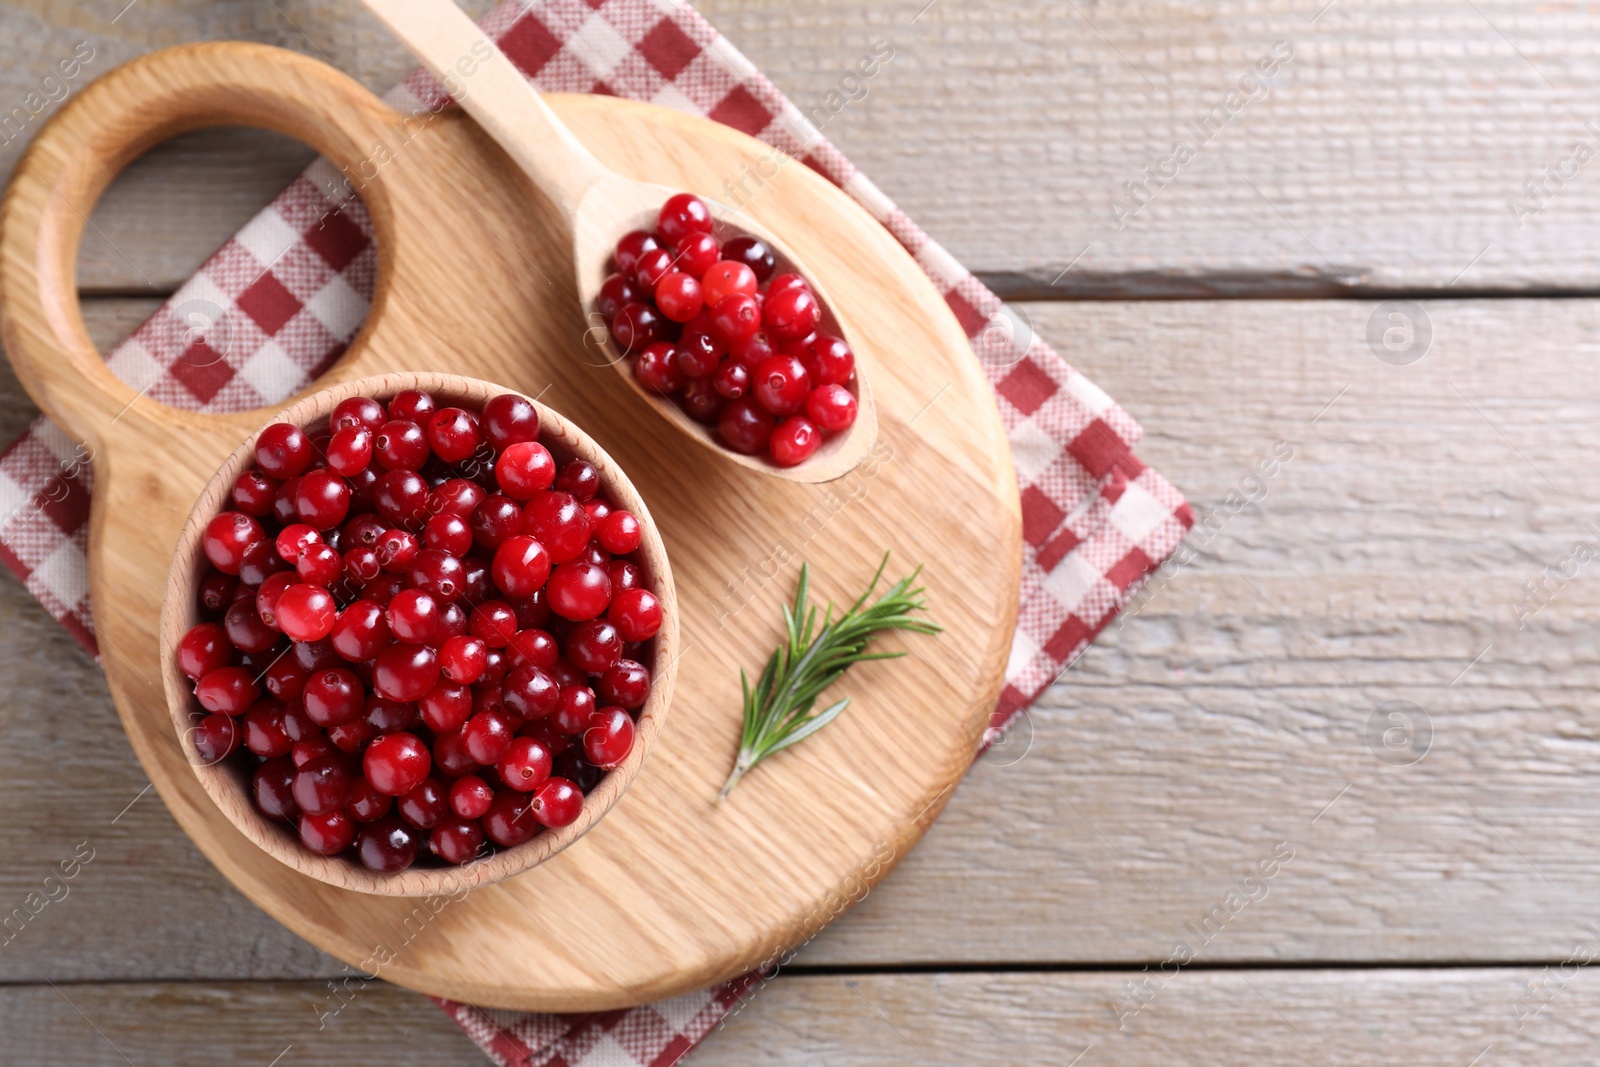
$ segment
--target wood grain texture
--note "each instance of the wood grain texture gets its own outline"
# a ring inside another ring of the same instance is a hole
[[[873,507],[831,506],[822,490],[704,462],[699,450],[671,447],[611,371],[575,360],[584,330],[555,213],[474,127],[450,116],[414,129],[323,65],[244,45],[181,49],[139,65],[79,97],[18,171],[4,209],[3,325],[13,366],[48,413],[93,449],[97,487],[90,534],[91,581],[104,666],[136,751],[178,820],[241,889],[280,921],[353,965],[381,961],[385,976],[419,989],[495,1006],[575,1011],[651,1000],[736,975],[803,939],[911,848],[970,762],[999,688],[1015,612],[1019,526],[1015,481],[993,397],[952,314],[906,253],[827,182],[799,169],[752,212],[761,224],[783,231],[838,302],[868,361],[907,345],[918,360],[879,361],[887,449],[861,488]],[[452,370],[546,397],[592,433],[646,491],[680,575],[685,643],[677,721],[622,805],[576,848],[516,878],[429,907],[413,932],[414,902],[356,896],[293,874],[246,842],[200,790],[185,763],[161,696],[154,625],[179,520],[223,457],[270,414],[206,415],[163,408],[110,376],[75,319],[72,260],[82,211],[104,185],[105,171],[152,136],[210,119],[254,122],[304,135],[352,166],[377,138],[405,146],[364,190],[375,219],[380,281],[367,329],[323,384],[448,358]],[[878,565],[880,545],[930,565],[929,590],[946,633],[936,654],[913,646],[906,664],[859,666],[847,688],[861,698],[894,679],[893,700],[857,699],[857,712],[719,805],[714,798],[727,768],[706,753],[736,750],[739,666],[761,661],[777,633],[776,604],[789,596],[781,564],[795,565],[802,544],[827,596],[860,586]],[[553,98],[552,103],[610,167],[699,190],[754,158],[757,142],[701,120],[606,98]],[[730,558],[753,567],[724,595]],[[504,286],[501,279],[537,276],[550,284]]]
[[[958,787],[945,813],[895,873],[806,947],[803,962],[857,966],[970,962],[1158,962],[1281,839],[1298,847],[1262,902],[1250,906],[1206,947],[1205,962],[1560,960],[1589,915],[1598,778],[1589,694],[1600,679],[1600,659],[1587,635],[1600,615],[1600,589],[1592,563],[1519,631],[1506,601],[1566,555],[1595,513],[1594,427],[1600,424],[1600,390],[1586,370],[1600,354],[1600,306],[1591,301],[1427,302],[1436,338],[1431,353],[1407,369],[1379,364],[1363,339],[1373,305],[1361,302],[1026,305],[1045,338],[1075,346],[1074,360],[1148,427],[1140,453],[1177,481],[1206,520],[1279,440],[1297,448],[1257,501],[1192,542],[1199,554],[1102,639]],[[5,609],[28,623],[0,667],[10,721],[0,746],[15,775],[0,785],[0,801],[17,813],[0,890],[13,905],[80,840],[106,837],[113,859],[81,879],[82,911],[48,914],[0,955],[0,974],[10,979],[187,974],[293,976],[336,971],[223,885],[147,796],[118,826],[139,820],[130,837],[95,832],[143,787],[93,669],[16,588]],[[1381,764],[1364,739],[1371,711],[1392,698],[1422,705],[1436,733],[1431,752],[1413,767]],[[93,302],[90,323],[131,326],[147,304]],[[121,923],[118,901],[154,915],[160,938]],[[40,749],[60,756],[65,772],[31,758]],[[1507,441],[1454,391],[1458,388],[1512,440]],[[1553,491],[1518,454],[1518,449],[1561,487]],[[176,899],[190,927],[162,905]]]
[[[1471,1062],[1519,1065],[1583,1061],[1600,1035],[1599,981],[1590,970],[1550,968],[1434,970],[1178,972],[1135,1016],[1129,987],[1142,973],[990,973],[780,977],[762,986],[747,1005],[680,1062],[685,1067],[748,1067],[962,1065],[977,1062],[1067,1064],[1073,1061],[1146,1067],[1176,1062],[1223,1067],[1244,1063],[1356,1064],[1403,1063],[1426,1067],[1462,1067]],[[157,1063],[181,1067],[215,1064],[221,1048],[232,1062],[337,1067],[353,1062],[380,1062],[398,1067],[470,1066],[484,1061],[446,1017],[413,995],[381,983],[341,995],[314,983],[139,983],[8,987],[0,991],[0,1027],[11,1067],[50,1067],[65,1062],[91,1067]],[[211,1038],[223,1017],[228,1030],[220,1045]]]
[[[1600,218],[1600,187],[1589,166],[1532,201],[1523,187],[1562,163],[1578,140],[1600,151],[1600,138],[1587,128],[1600,70],[1592,61],[1600,15],[1582,6],[1532,8],[1511,0],[1441,7],[1421,1],[1340,0],[1313,22],[1321,3],[1274,0],[1227,8],[1155,1],[1067,5],[1043,0],[942,0],[913,22],[923,3],[866,6],[842,0],[708,0],[700,9],[804,110],[831,107],[825,133],[959,259],[1014,296],[1340,294],[1354,289],[1585,290],[1600,288],[1594,219]],[[87,34],[103,52],[90,71],[161,45],[208,36],[242,36],[326,56],[374,89],[385,89],[407,69],[407,58],[357,5],[315,0],[194,4],[142,1],[114,26],[62,4],[14,4],[0,10],[0,26],[26,45],[30,60],[0,71],[0,100],[23,98],[48,58]],[[232,164],[204,175],[162,162],[115,194],[135,210],[106,217],[83,262],[85,285],[127,292],[146,285],[129,259],[156,285],[172,289],[235,228],[249,196],[264,202],[273,185]],[[1296,49],[1267,98],[1248,104],[1133,218],[1117,229],[1107,202],[1154,164],[1280,39]],[[897,53],[858,99],[840,106],[841,80],[879,39],[891,41]],[[251,156],[263,174],[283,168],[280,147]],[[176,172],[192,175],[179,197],[163,181]],[[0,147],[0,169],[14,161],[21,141]],[[1507,204],[1546,204],[1519,221]],[[151,237],[175,234],[165,251],[152,251]]]

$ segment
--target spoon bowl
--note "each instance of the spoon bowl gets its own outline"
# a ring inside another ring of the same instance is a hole
[[[573,240],[573,261],[580,303],[593,326],[586,339],[625,380],[631,388],[680,432],[739,466],[790,482],[815,483],[841,478],[862,462],[877,441],[878,425],[867,364],[848,327],[831,312],[834,304],[816,283],[816,275],[788,251],[781,240],[727,206],[702,196],[717,220],[720,241],[738,235],[756,236],[768,245],[782,269],[805,276],[823,309],[822,329],[842,338],[857,355],[853,392],[857,401],[857,419],[850,427],[825,439],[815,454],[794,467],[781,467],[760,457],[740,454],[719,443],[711,429],[689,417],[676,403],[639,385],[625,356],[613,344],[598,311],[597,298],[618,239],[634,229],[652,230],[663,202],[684,190],[626,178],[607,167],[567,128],[490,38],[451,0],[362,0],[365,6],[391,31],[519,166],[565,217]]]

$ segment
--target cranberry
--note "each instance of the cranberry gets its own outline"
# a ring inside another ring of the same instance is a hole
[[[661,280],[668,274],[672,273],[673,261],[673,254],[663,247],[644,253],[635,264],[634,279],[641,289],[648,293],[653,293]]]
[[[331,811],[320,815],[303,814],[299,819],[298,830],[300,841],[310,850],[322,855],[335,855],[347,849],[353,842],[357,834],[357,823],[342,811]]]
[[[590,674],[601,674],[617,662],[621,657],[623,641],[616,626],[603,619],[590,619],[574,627],[566,642],[566,651],[569,659],[574,665]]]
[[[573,620],[593,619],[605,611],[611,597],[609,576],[604,568],[587,562],[576,561],[561,564],[551,574],[547,588],[551,609],[562,618]]]
[[[416,788],[428,775],[432,762],[428,748],[416,735],[404,731],[377,736],[366,749],[362,764],[364,777],[379,792],[389,796],[400,796]]]
[[[609,515],[612,509],[606,501],[598,499],[588,501],[584,505],[584,509],[589,518],[591,525],[591,529]],[[590,560],[594,562],[602,562],[598,560]]]
[[[805,338],[812,334],[820,323],[821,309],[816,297],[807,288],[793,287],[774,293],[769,293],[762,310],[762,325],[779,341],[793,341]]]
[[[286,756],[265,761],[256,769],[252,777],[252,790],[256,806],[264,814],[270,818],[293,820],[298,817],[299,811],[293,796],[293,783],[297,770],[289,758]]]
[[[388,419],[383,408],[377,401],[367,397],[352,397],[338,404],[329,418],[329,429],[335,437],[341,430],[349,428],[361,428],[373,433]]]
[[[297,768],[304,767],[307,763],[324,756],[331,755],[339,751],[324,735],[298,741],[291,746],[290,757]]]
[[[674,265],[675,269],[689,275],[697,280],[702,279],[706,272],[720,259],[720,250],[714,237],[710,233],[694,232],[675,243],[675,252]]]
[[[472,691],[466,686],[441,682],[426,693],[418,702],[418,711],[422,723],[437,734],[447,733],[461,727],[470,717],[473,711]]]
[[[241,719],[243,745],[258,757],[271,758],[288,755],[294,741],[285,729],[283,705],[268,698],[254,703]]]
[[[607,619],[615,626],[623,641],[634,643],[648,640],[656,635],[662,623],[663,615],[659,599],[651,592],[642,588],[630,588],[614,593],[607,612]]]
[[[481,676],[486,666],[488,646],[481,638],[465,635],[449,638],[440,645],[438,655],[441,673],[447,679],[460,685],[470,685]]]
[[[506,712],[491,710],[478,711],[462,728],[462,743],[466,751],[477,763],[487,765],[498,761],[510,744],[515,732],[515,723]]]
[[[767,295],[771,296],[791,288],[800,288],[809,290],[809,285],[803,277],[794,273],[786,273],[774,277],[768,286]]]
[[[758,281],[753,270],[746,263],[725,258],[708,269],[702,280],[705,306],[714,308],[727,298],[734,295],[754,297],[758,290]]]
[[[410,421],[420,426],[426,423],[437,408],[436,400],[429,394],[418,390],[405,390],[398,393],[390,402],[387,408],[387,420]]]
[[[333,649],[331,640],[324,639],[319,641],[309,642],[297,642],[292,646],[295,659],[305,670],[312,671],[341,666],[341,659]]]
[[[373,488],[373,505],[380,516],[391,524],[419,527],[425,521],[430,493],[427,483],[414,470],[395,469],[388,471],[379,477]]]
[[[429,841],[430,850],[447,863],[460,865],[468,863],[477,856],[484,847],[485,837],[482,827],[476,821],[449,819],[440,823],[432,830]]]
[[[316,672],[306,680],[301,699],[305,712],[316,725],[329,728],[354,721],[362,713],[364,706],[364,691],[360,681],[353,672],[339,667]]]
[[[711,335],[724,345],[733,346],[749,339],[760,329],[762,318],[761,303],[753,296],[736,292],[712,306]]]
[[[713,221],[707,204],[698,197],[688,193],[680,193],[669,198],[659,211],[656,230],[666,241],[675,244],[692,233],[711,233],[713,228]]]
[[[343,476],[349,477],[357,474],[366,468],[371,461],[374,445],[374,434],[363,426],[352,426],[338,430],[330,440],[326,453],[330,469]]]
[[[556,757],[552,770],[553,776],[564,778],[570,781],[585,795],[592,791],[604,777],[605,772],[591,764],[584,758],[580,748],[569,748]]]
[[[426,592],[415,589],[408,589],[397,594],[387,605],[385,616],[390,632],[400,641],[415,644],[423,644],[431,642],[439,626],[440,609],[436,600]]]
[[[463,819],[479,819],[488,811],[494,796],[494,791],[484,779],[476,775],[465,775],[452,782],[449,788],[449,805],[454,814]]]
[[[661,340],[663,332],[662,317],[650,304],[632,303],[623,306],[610,324],[611,337],[623,355],[639,352]]]
[[[392,700],[416,701],[437,683],[439,675],[436,652],[425,645],[396,643],[390,645],[377,655],[373,662],[373,687],[380,695]]]
[[[382,873],[394,873],[409,868],[416,858],[418,838],[416,832],[397,816],[389,815],[363,826],[357,836],[357,853],[364,866]]]
[[[366,699],[363,717],[379,734],[408,730],[416,724],[419,717],[417,704],[410,702],[395,701],[373,694]]]
[[[288,566],[277,553],[272,540],[264,539],[250,546],[245,552],[241,561],[238,577],[243,586],[258,587],[271,576],[287,570]]]
[[[429,829],[439,824],[449,813],[446,787],[437,779],[430,777],[400,798],[397,804],[397,808],[402,818],[411,825],[421,829]]]
[[[551,722],[555,728],[564,735],[576,734],[585,730],[597,705],[593,690],[582,684],[563,684],[560,693],[560,702]]]
[[[547,551],[550,562],[561,563],[577,558],[587,545],[590,537],[589,519],[583,508],[571,494],[555,491],[546,491],[530,501],[523,512],[523,532],[534,536]]]
[[[618,661],[605,672],[597,685],[598,695],[609,703],[631,710],[641,708],[648,698],[651,684],[651,673],[641,664],[631,659],[623,659]]]
[[[573,460],[563,466],[554,483],[554,488],[568,493],[581,502],[587,502],[594,498],[599,489],[600,483],[598,471],[591,463],[583,460]]]
[[[450,478],[441,483],[430,492],[427,508],[430,516],[454,515],[466,519],[488,493],[484,488],[464,478]]]
[[[487,601],[475,607],[469,618],[469,630],[475,636],[481,639],[492,648],[503,648],[517,632],[517,619],[514,611],[509,605],[499,601]]]
[[[614,560],[605,565],[614,592],[627,589],[642,588],[644,583],[643,573],[638,564],[628,560]]]
[[[632,750],[635,736],[635,725],[625,709],[613,706],[599,709],[594,713],[588,729],[583,734],[583,747],[586,759],[598,767],[610,769],[621,763]]]
[[[715,423],[724,402],[710,381],[703,379],[688,382],[679,398],[683,408],[692,418],[704,423]]]
[[[506,540],[496,550],[491,569],[492,580],[502,592],[515,597],[526,596],[542,588],[551,570],[550,554],[539,540],[527,535],[518,535]]]
[[[601,545],[606,551],[618,555],[626,554],[635,550],[640,546],[642,539],[642,528],[636,517],[624,509],[611,512],[601,521],[595,534]]]
[[[713,386],[719,395],[728,400],[736,400],[745,396],[749,391],[752,379],[749,367],[732,359],[720,364],[713,377]]]
[[[723,443],[736,452],[747,455],[759,453],[765,448],[775,425],[774,417],[755,403],[753,396],[731,402],[722,410],[718,423],[718,433]]]
[[[293,700],[301,696],[309,673],[290,656],[279,656],[268,667],[263,675],[263,682],[268,692],[281,700]]]
[[[500,694],[506,708],[526,720],[542,718],[557,710],[561,699],[560,688],[552,677],[542,669],[531,664],[516,668],[508,675],[501,688]]]
[[[302,582],[325,587],[331,585],[337,581],[343,570],[343,561],[338,551],[326,544],[315,544],[303,550],[296,564],[295,572]]]
[[[420,546],[415,536],[403,529],[390,529],[381,534],[375,547],[378,561],[384,571],[397,574],[408,569],[420,551]]]
[[[704,296],[699,282],[689,274],[681,271],[671,271],[663,276],[656,284],[654,294],[657,307],[665,317],[675,322],[686,322],[698,315],[704,305]]]
[[[825,384],[813,389],[807,399],[806,413],[819,429],[831,433],[841,432],[853,425],[857,414],[857,400],[843,385]]]
[[[353,721],[329,728],[328,735],[329,741],[342,751],[352,754],[360,752],[377,733],[376,729],[362,717]]]
[[[303,813],[317,815],[342,810],[350,797],[352,777],[342,758],[329,755],[308,761],[297,770],[292,787],[295,802]]]
[[[202,610],[208,614],[219,615],[231,604],[240,590],[236,577],[217,571],[213,571],[201,580],[198,593],[198,602]]]
[[[634,376],[644,388],[665,395],[670,395],[678,391],[684,382],[676,360],[676,350],[673,345],[665,343],[654,343],[643,349],[634,365]]]
[[[263,518],[272,513],[277,483],[258,470],[251,469],[244,472],[237,479],[231,493],[231,499],[236,510],[256,518]]]
[[[554,829],[569,825],[577,819],[583,805],[583,794],[574,783],[564,778],[555,777],[549,779],[535,792],[530,807],[534,818],[547,827]]]
[[[608,323],[614,318],[620,308],[626,304],[641,302],[645,295],[631,280],[618,273],[608,276],[602,284],[597,294],[596,305],[604,321]],[[503,448],[504,444],[496,443],[494,447]]]
[[[769,450],[774,461],[781,467],[791,467],[803,462],[815,453],[821,442],[821,433],[814,423],[802,416],[794,416],[784,420],[774,430],[769,442]]]
[[[780,355],[763,360],[754,370],[752,395],[764,409],[774,415],[787,415],[798,411],[804,404],[810,391],[810,379],[802,362],[797,357]]]
[[[287,479],[280,484],[274,497],[273,510],[272,516],[281,524],[285,525],[298,521],[294,505],[294,493],[298,484],[298,476]]]
[[[472,513],[469,523],[476,543],[482,549],[493,550],[508,538],[520,532],[523,522],[522,509],[509,497],[498,493],[486,497]]]
[[[358,599],[341,611],[330,633],[331,644],[339,656],[351,662],[364,662],[370,660],[390,642],[391,638],[383,606],[372,600]]]
[[[741,364],[751,371],[765,359],[778,353],[766,331],[758,331],[749,337],[730,347],[729,352],[735,362]]]
[[[224,617],[224,626],[229,640],[239,651],[247,653],[263,653],[275,647],[281,638],[280,634],[264,621],[250,599],[242,598],[232,603]]]
[[[529,441],[511,444],[501,454],[495,466],[495,478],[502,491],[511,499],[521,502],[529,500],[552,485],[556,476],[556,464],[548,450],[539,442]]]
[[[559,657],[558,647],[553,635],[542,629],[532,627],[518,631],[507,647],[516,666],[533,666],[546,670],[554,666]]]
[[[213,712],[201,719],[193,728],[192,739],[196,752],[205,766],[215,765],[230,756],[240,745],[242,732],[237,721],[228,715]]]
[[[301,474],[310,468],[314,454],[311,441],[300,428],[286,423],[275,423],[263,430],[257,439],[255,454],[257,466],[270,477],[281,479],[290,478]]]
[[[630,232],[620,239],[615,249],[615,260],[619,272],[625,276],[631,277],[638,261],[645,253],[661,247],[659,241],[649,232],[640,230]]]
[[[357,822],[364,823],[376,820],[389,812],[393,803],[393,798],[379,792],[363,778],[357,777],[352,780],[350,796],[346,806],[347,813]]]
[[[262,528],[255,518],[238,511],[224,511],[208,523],[202,540],[204,553],[214,567],[226,574],[237,575],[243,562],[245,550],[265,537]]]
[[[723,246],[722,255],[725,260],[742,263],[751,269],[758,282],[766,282],[771,276],[776,266],[776,258],[769,246],[759,238],[747,235],[731,239]]]
[[[277,602],[277,617],[284,634],[296,641],[316,641],[331,634],[337,615],[333,597],[322,587],[298,582],[284,590]]]
[[[388,470],[406,470],[415,471],[424,464],[431,452],[427,436],[421,426],[412,421],[396,419],[384,424],[376,433],[374,439],[374,455],[380,465]]]
[[[234,649],[228,641],[224,629],[215,623],[203,622],[189,630],[180,642],[178,659],[180,668],[191,680],[197,680],[206,674],[226,666],[231,662]]]
[[[820,335],[800,354],[814,385],[844,385],[854,377],[854,354],[844,341],[836,337]]]
[[[686,333],[675,348],[674,365],[680,376],[691,381],[710,377],[715,373],[724,356],[723,348],[709,335],[702,333]]]
[[[427,424],[427,437],[433,453],[448,463],[459,463],[473,455],[477,451],[482,440],[478,416],[461,408],[448,407],[439,410],[432,415]]]
[[[520,792],[531,792],[543,784],[549,777],[553,757],[549,750],[537,739],[530,737],[519,737],[513,740],[497,764],[497,770],[507,787]]]
[[[472,549],[473,539],[472,532],[466,521],[458,514],[446,512],[432,515],[424,527],[423,542],[427,549],[440,551],[458,558]]]
[[[497,793],[482,821],[483,830],[490,841],[507,848],[522,844],[531,839],[540,830],[540,822],[531,810],[534,797],[507,790]]]

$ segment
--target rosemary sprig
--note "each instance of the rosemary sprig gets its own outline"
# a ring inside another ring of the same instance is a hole
[[[726,797],[743,775],[762,760],[811,736],[839,716],[849,703],[847,697],[812,715],[817,695],[840,678],[854,663],[902,657],[905,652],[867,653],[868,640],[880,630],[901,630],[933,635],[943,629],[933,622],[913,617],[913,612],[926,610],[923,588],[911,588],[922,566],[889,588],[881,598],[868,607],[866,602],[881,578],[889,558],[887,551],[868,589],[835,620],[833,603],[829,601],[819,630],[816,607],[808,606],[809,566],[803,563],[793,606],[783,606],[787,639],[770,657],[754,689],[741,669],[744,709],[742,742],[736,763],[720,794]]]

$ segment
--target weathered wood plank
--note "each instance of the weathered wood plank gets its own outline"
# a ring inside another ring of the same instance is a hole
[[[1033,0],[965,0],[961,3],[862,5],[846,0],[706,0],[701,9],[805,110],[829,107],[826,130],[860,167],[961,259],[1016,297],[1325,294],[1362,290],[1600,290],[1599,186],[1582,161],[1600,145],[1592,102],[1600,88],[1600,13],[1582,6],[1532,7],[1509,0],[1450,6],[1346,0],[1333,3],[1275,0],[1224,8],[1142,0],[1082,6]],[[408,68],[404,55],[354,6],[307,0],[272,5],[141,1],[112,27],[101,14],[40,0],[0,11],[0,28],[28,59],[0,70],[0,103],[22,100],[79,39],[98,49],[81,79],[152,47],[203,37],[242,36],[322,55],[379,90]],[[266,195],[290,157],[270,141],[199,139],[130,175],[97,220],[107,240],[85,244],[84,283],[101,290],[171,289]],[[1218,117],[1205,144],[1192,131],[1280,40],[1294,51],[1272,76],[1270,93]],[[1149,166],[1174,176],[1148,184],[1149,204],[1119,221],[1110,205]],[[867,83],[840,82],[877,39],[892,42],[896,57]],[[8,170],[24,139],[0,146],[0,172]],[[1165,163],[1180,140],[1196,151],[1189,163]]]
[[[1094,1064],[1403,1063],[1426,1067],[1462,1067],[1468,1063],[1541,1064],[1588,1057],[1600,1032],[1599,979],[1575,968],[1534,969],[1178,972],[1160,987],[1149,979],[1141,1011],[1130,987],[1143,973],[987,973],[780,977],[762,987],[746,1006],[681,1062],[688,1067],[724,1065],[866,1067],[870,1065],[1004,1063]],[[445,1015],[417,996],[380,983],[356,993],[323,1030],[317,1020],[333,1004],[325,986],[311,983],[134,983],[114,985],[13,986],[0,990],[0,1027],[12,1067],[50,1067],[63,1062],[98,1067],[158,1063],[181,1067],[222,1062],[340,1067],[353,1061],[405,1065],[475,1064],[483,1061]]]
[[[1433,347],[1409,368],[1379,363],[1364,339],[1373,304],[1356,302],[1090,303],[1024,307],[1039,330],[1146,424],[1141,455],[1175,480],[1208,518],[1283,441],[1295,448],[1250,504],[1193,540],[1199,554],[1094,648],[965,782],[921,846],[882,885],[805,951],[808,964],[1159,961],[1282,841],[1296,854],[1205,947],[1203,961],[1558,959],[1582,932],[1598,870],[1592,845],[1600,780],[1588,695],[1600,680],[1600,657],[1588,635],[1600,615],[1600,585],[1587,565],[1520,631],[1509,606],[1546,565],[1559,566],[1596,512],[1600,385],[1587,370],[1600,355],[1600,303],[1574,300],[1427,302]],[[0,956],[0,980],[83,977],[298,976],[337,970],[244,903],[195,853],[151,796],[111,827],[107,823],[144,785],[94,669],[14,583],[0,583],[10,636],[0,662],[5,763],[0,800],[11,812],[0,903],[12,908],[82,839],[106,844],[60,906],[53,905]],[[1432,750],[1412,767],[1380,762],[1365,738],[1369,717],[1389,700],[1413,700],[1432,722]],[[133,325],[148,304],[96,301],[88,305],[101,343]],[[9,383],[3,412],[25,412]]]

